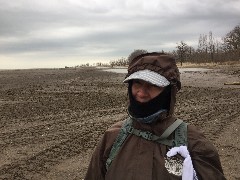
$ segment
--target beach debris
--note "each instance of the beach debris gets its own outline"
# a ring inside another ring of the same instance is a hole
[[[224,85],[240,85],[240,82],[227,82],[229,83],[224,83]]]

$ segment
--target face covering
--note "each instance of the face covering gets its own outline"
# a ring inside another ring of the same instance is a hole
[[[147,119],[148,117],[151,119],[155,119],[155,116],[159,115],[161,111],[169,111],[170,107],[171,93],[171,87],[169,86],[165,87],[165,89],[157,96],[151,100],[147,102],[143,103],[141,103],[135,100],[135,99],[132,95],[132,82],[129,82],[128,90],[129,98],[130,103],[128,109],[129,115],[134,118]],[[150,119],[146,120],[149,124]]]

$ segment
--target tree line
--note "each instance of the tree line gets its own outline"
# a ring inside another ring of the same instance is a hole
[[[194,48],[183,41],[177,43],[176,49],[172,51],[166,53],[170,54],[176,58],[176,60],[182,64],[183,62],[200,63],[213,63],[231,61],[240,61],[240,25],[238,25],[235,27],[220,40],[213,37],[213,33],[210,31],[208,35],[204,34],[200,34],[198,42],[198,47]],[[138,54],[145,53],[148,51],[141,49],[137,49],[132,52],[127,58],[121,58],[117,60],[111,61],[108,63],[112,66],[127,66],[132,57],[136,56]]]

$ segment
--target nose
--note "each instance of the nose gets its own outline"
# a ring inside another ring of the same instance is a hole
[[[148,92],[147,87],[143,85],[143,86],[140,87],[138,91],[138,96],[140,97],[144,97],[148,96]]]

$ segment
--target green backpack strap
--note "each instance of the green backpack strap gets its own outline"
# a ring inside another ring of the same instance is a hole
[[[170,125],[160,137],[155,139],[154,140],[159,143],[164,144],[171,147],[178,147],[182,145],[186,145],[186,147],[188,143],[187,138],[187,126],[188,124],[183,121],[179,119],[178,119],[171,125]],[[169,135],[173,133],[174,131],[174,139],[168,139],[166,138],[170,136]]]
[[[127,127],[127,131],[129,134],[133,134],[139,137],[143,138],[147,140],[152,141],[169,146],[171,146],[171,147],[175,146],[176,142],[175,143],[176,138],[174,139],[167,139],[167,137],[175,131],[183,123],[185,123],[182,120],[178,119],[176,121],[167,128],[161,136],[154,135],[153,133],[146,131],[139,130],[134,128],[130,126]],[[182,133],[182,129],[180,133],[179,131],[177,134]],[[178,141],[182,139],[180,137],[180,139]],[[177,143],[180,144],[180,143],[181,142]],[[176,134],[175,135],[176,137]]]
[[[182,120],[178,119],[172,124],[167,128],[161,136],[157,136],[152,133],[147,131],[143,131],[136,129],[132,127],[132,120],[133,119],[129,118],[124,121],[124,122],[117,137],[114,142],[108,158],[106,162],[106,169],[108,170],[112,162],[116,156],[125,140],[128,136],[130,134],[132,134],[138,136],[147,140],[156,142],[162,144],[172,147],[178,147],[182,145],[187,145],[187,123],[183,122]],[[174,132],[175,130],[174,139],[167,139],[168,136]]]
[[[106,162],[106,168],[108,171],[109,167],[119,151],[121,147],[128,135],[127,129],[132,126],[132,120],[133,119],[129,118],[125,120],[123,124],[117,137],[114,142],[108,158]]]
[[[169,137],[170,133],[171,135],[176,128],[177,130],[177,126],[178,128],[179,126],[183,121],[179,119],[176,120],[176,121],[167,128],[159,138],[160,139],[167,139],[165,138]]]
[[[175,131],[175,134],[174,147],[178,147],[182,145],[188,146],[187,131],[187,126],[188,124],[184,122],[182,122]]]

